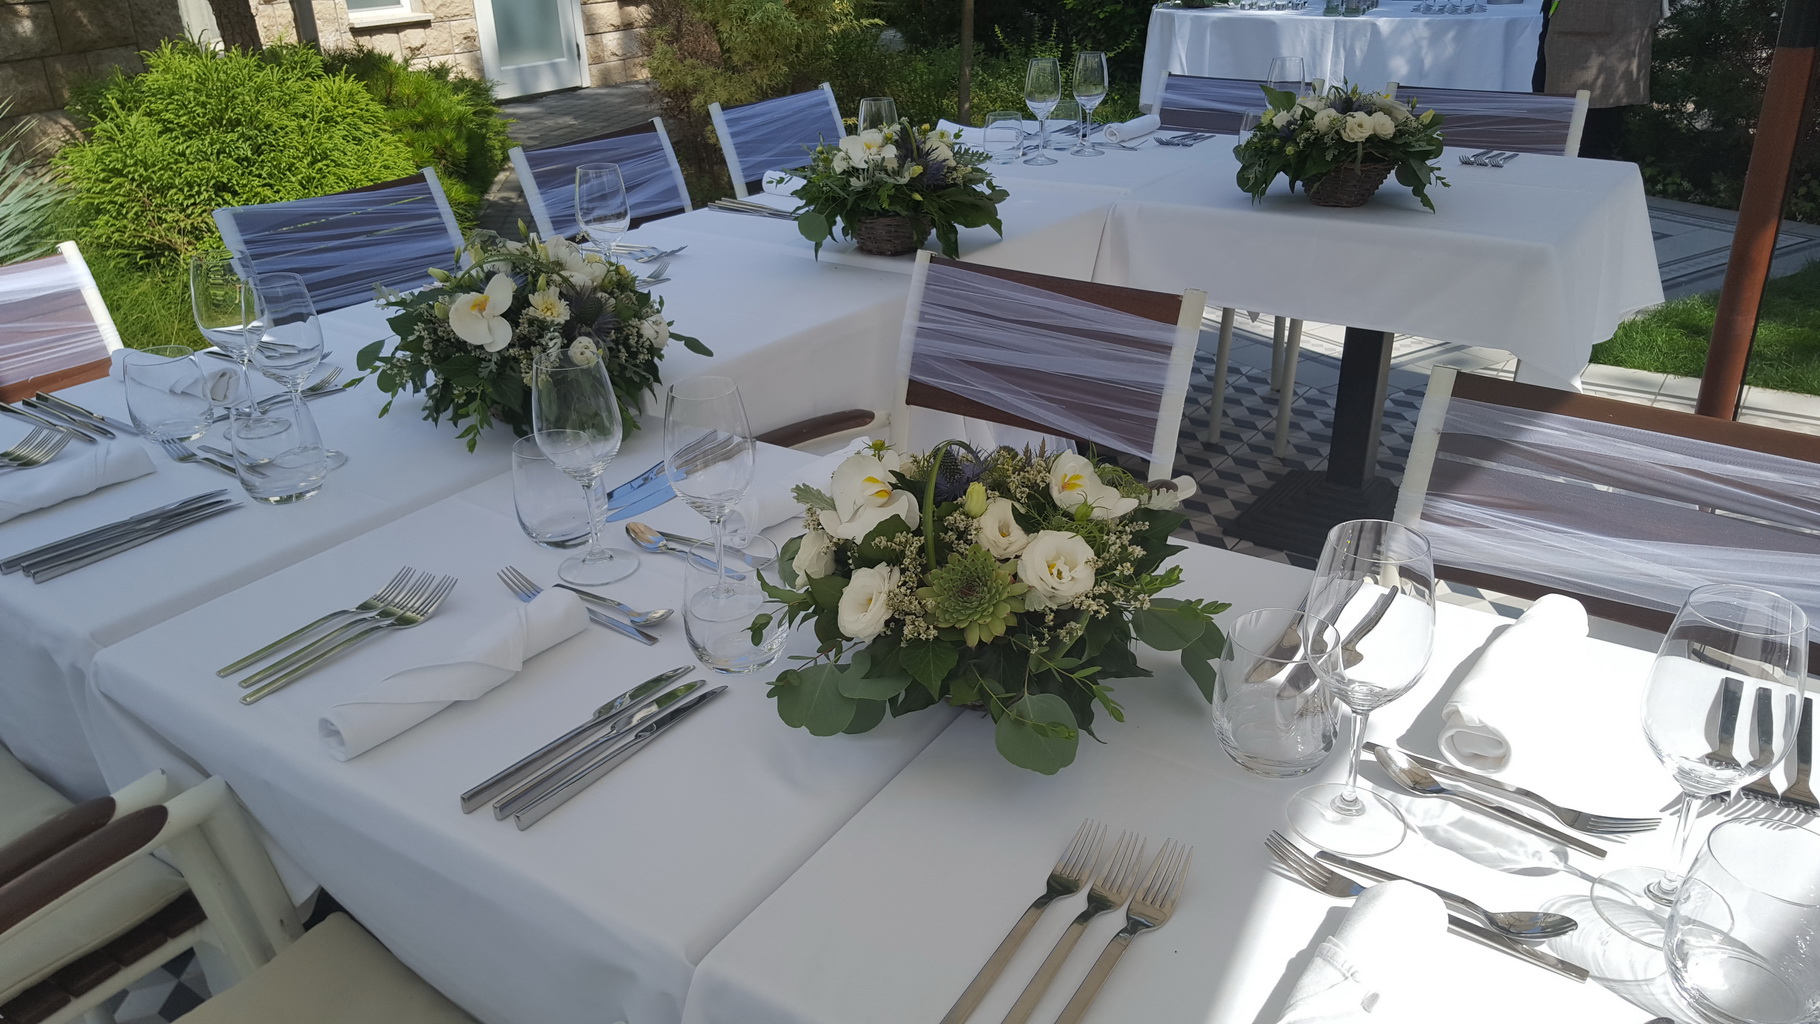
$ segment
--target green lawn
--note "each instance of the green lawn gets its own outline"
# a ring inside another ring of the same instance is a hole
[[[1820,264],[1818,260],[1793,275],[1768,282],[1747,374],[1747,383],[1772,389],[1820,396]],[[1702,376],[1715,316],[1716,292],[1674,300],[1621,326],[1611,340],[1594,348],[1592,362],[1690,377]]]

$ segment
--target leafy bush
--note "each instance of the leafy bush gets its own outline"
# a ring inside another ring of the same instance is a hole
[[[0,264],[11,263],[38,255],[53,245],[50,222],[66,191],[61,180],[28,160],[28,154],[20,150],[31,121],[24,119],[0,134]],[[0,119],[4,119],[10,106],[10,101],[0,100]]]
[[[89,126],[84,140],[65,147],[55,160],[72,181],[84,247],[138,263],[162,263],[217,242],[211,211],[218,206],[270,202],[329,193],[408,175],[414,170],[409,146],[394,134],[385,110],[358,81],[325,72],[321,55],[308,47],[275,47],[258,55],[235,51],[211,53],[190,43],[168,42],[146,56],[146,72],[129,78],[119,72],[72,97],[71,111]]]

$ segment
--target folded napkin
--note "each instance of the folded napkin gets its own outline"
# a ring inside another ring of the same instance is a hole
[[[30,469],[0,471],[0,522],[86,494],[107,486],[151,473],[156,467],[142,444],[130,438],[90,446],[76,442],[68,443],[53,461]]]
[[[743,519],[746,532],[756,533],[802,514],[802,507],[791,494],[797,484],[806,484],[828,494],[833,472],[844,460],[872,442],[869,438],[862,437],[850,442],[837,451],[785,473],[768,475],[762,480],[756,480],[735,512]]]
[[[1444,932],[1447,914],[1440,898],[1411,882],[1395,881],[1373,885],[1360,895],[1333,935],[1323,940],[1290,993],[1279,1024],[1337,1024],[1389,1019],[1397,1010],[1393,1000],[1384,1015],[1374,1013],[1382,995],[1406,984],[1418,984],[1429,960],[1424,947]]]
[[[1130,120],[1107,125],[1103,133],[1107,140],[1114,143],[1131,141],[1149,135],[1160,128],[1160,118],[1156,115],[1143,115]]]
[[[805,184],[805,179],[787,171],[772,171],[766,173],[762,180],[764,192],[773,195],[795,198],[794,193]]]
[[[455,702],[479,698],[518,673],[526,660],[584,630],[588,622],[585,608],[575,593],[552,587],[527,604],[517,605],[512,616],[475,635],[462,652],[450,661],[408,669],[387,677],[361,696],[333,706],[319,722],[319,734],[336,760],[348,760],[419,724]]]

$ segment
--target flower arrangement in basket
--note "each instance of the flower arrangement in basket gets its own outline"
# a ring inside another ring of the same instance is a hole
[[[823,243],[836,235],[856,239],[861,250],[886,255],[901,255],[917,250],[933,228],[944,256],[958,256],[958,229],[989,226],[1003,235],[997,205],[1009,196],[984,168],[991,154],[958,145],[952,134],[941,130],[913,130],[907,119],[883,128],[875,128],[842,138],[837,146],[821,145],[814,152],[804,183],[793,193],[807,206],[797,217],[798,230],[815,245],[817,256]]]
[[[566,240],[512,242],[484,229],[471,234],[464,249],[466,267],[455,271],[429,269],[436,284],[412,293],[381,292],[385,305],[402,310],[387,321],[400,341],[387,353],[384,339],[361,350],[357,364],[362,371],[377,369],[377,385],[394,397],[404,390],[424,394],[424,418],[437,423],[445,413],[456,426],[468,421],[459,434],[474,451],[482,431],[498,419],[522,436],[531,430],[529,375],[536,355],[567,346],[582,355],[592,352],[605,360],[628,432],[637,429],[636,413],[643,392],[654,391],[660,380],[659,363],[669,340],[681,341],[691,352],[713,354],[696,339],[674,332],[662,313],[662,301],[637,287],[636,276],[624,266]],[[379,414],[390,412],[389,400]]]
[[[982,708],[996,721],[996,748],[1012,764],[1050,775],[1074,761],[1080,729],[1091,733],[1096,707],[1123,721],[1107,679],[1149,676],[1133,655],[1134,638],[1160,650],[1175,651],[1208,700],[1225,635],[1211,621],[1227,604],[1156,596],[1180,581],[1180,568],[1161,566],[1177,550],[1167,540],[1185,519],[1174,508],[1195,489],[1190,477],[1144,484],[1125,471],[1073,453],[1051,454],[1000,448],[983,454],[956,440],[922,454],[901,454],[877,443],[845,459],[834,471],[829,492],[800,485],[793,494],[805,506],[808,531],[785,544],[779,562],[786,586],[763,585],[787,622],[811,621],[821,648],[808,664],[781,672],[770,691],[783,721],[817,735],[868,732],[888,713],[896,717],[941,703]],[[769,612],[754,621],[755,636],[772,624]]]
[[[1432,212],[1435,208],[1426,190],[1432,181],[1448,187],[1433,161],[1442,154],[1442,114],[1431,108],[1417,113],[1414,101],[1406,105],[1385,94],[1361,92],[1357,86],[1332,87],[1323,95],[1300,96],[1262,85],[1269,104],[1256,128],[1233,150],[1240,163],[1237,185],[1256,199],[1263,197],[1278,174],[1288,177],[1292,191],[1298,181],[1305,185],[1310,201],[1320,205],[1356,206],[1363,204],[1391,172]]]

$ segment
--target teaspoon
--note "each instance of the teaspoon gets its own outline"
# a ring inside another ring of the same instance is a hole
[[[712,569],[714,565],[710,561],[673,546],[656,530],[640,522],[627,522],[625,529],[628,536],[638,547],[650,552],[670,554],[697,562],[707,568]],[[745,575],[731,568],[722,566],[722,570],[729,578],[743,580]]]
[[[566,584],[558,582],[555,586],[574,592],[586,600],[597,602],[616,610],[625,616],[632,624],[640,626],[654,625],[663,622],[674,614],[672,609],[664,608],[647,611],[641,611],[634,609],[620,601]]]

